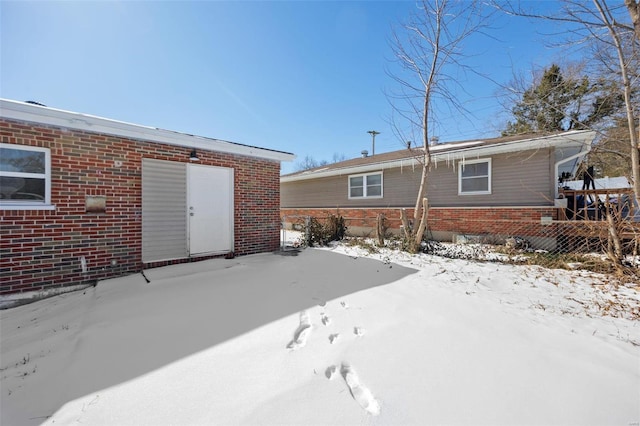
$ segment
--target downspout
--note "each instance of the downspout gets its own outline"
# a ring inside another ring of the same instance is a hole
[[[563,164],[573,160],[580,157],[583,157],[591,151],[591,144],[586,145],[586,150],[580,152],[569,157],[563,159],[555,163],[555,168],[554,172],[555,176],[555,191],[554,198],[557,199],[559,194],[558,189],[559,185],[557,184],[559,180],[559,166]]]

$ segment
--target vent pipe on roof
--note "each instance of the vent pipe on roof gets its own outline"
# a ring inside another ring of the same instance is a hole
[[[368,156],[368,152],[367,150],[363,150],[362,152],[361,150],[362,158],[367,158]]]
[[[430,140],[430,146],[434,146],[438,144],[439,140],[439,137],[437,136],[432,136]]]

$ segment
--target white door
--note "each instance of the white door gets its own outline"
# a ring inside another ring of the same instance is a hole
[[[227,168],[188,164],[188,208],[189,232],[189,255],[226,253],[233,251],[233,229],[234,225],[233,218],[233,169]]]

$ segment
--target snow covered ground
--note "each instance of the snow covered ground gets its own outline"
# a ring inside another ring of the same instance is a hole
[[[246,424],[346,424],[556,424],[631,425],[640,423],[640,294],[636,283],[615,283],[591,273],[468,261],[384,250],[372,255],[365,249],[338,244],[332,247],[185,264],[145,271],[150,283],[137,275],[101,282],[97,287],[59,296],[0,312],[1,330],[0,424],[101,424],[110,425],[209,424],[227,425]]]

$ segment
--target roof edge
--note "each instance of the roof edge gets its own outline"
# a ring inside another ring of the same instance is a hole
[[[24,102],[0,98],[0,117],[34,123],[123,137],[190,148],[248,156],[277,161],[291,161],[295,158],[295,154],[199,136],[130,123],[81,113],[80,113],[31,104]]]
[[[432,163],[444,161],[449,162],[505,153],[552,147],[567,144],[590,145],[597,134],[593,130],[576,130],[556,134],[486,145],[466,147],[456,150],[432,154]],[[416,155],[394,160],[373,162],[356,166],[337,168],[306,173],[302,172],[296,174],[280,176],[281,183],[300,181],[304,180],[376,171],[402,167],[413,167],[421,164]]]

